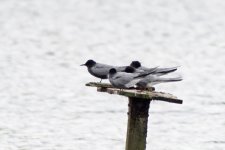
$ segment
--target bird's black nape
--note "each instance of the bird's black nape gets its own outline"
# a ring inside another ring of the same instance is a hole
[[[141,67],[141,63],[138,61],[132,61],[130,65],[132,67],[137,68]]]
[[[117,73],[117,70],[115,68],[111,68],[109,71],[109,74],[113,74]]]
[[[94,60],[90,59],[91,60],[87,60],[87,61],[84,65],[88,67],[91,67],[95,65],[96,63]]]
[[[135,68],[131,67],[132,66],[128,66],[125,68],[125,72],[128,73],[134,73],[135,72]]]

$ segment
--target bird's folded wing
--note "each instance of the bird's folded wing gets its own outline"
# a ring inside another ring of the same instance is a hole
[[[104,66],[96,66],[92,68],[92,71],[96,74],[107,75],[109,71],[111,68],[112,67]]]

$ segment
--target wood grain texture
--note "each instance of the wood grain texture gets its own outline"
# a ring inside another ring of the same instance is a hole
[[[114,88],[111,84],[103,83],[89,82],[91,83],[87,83],[86,86],[97,87],[97,91],[102,92],[106,92],[110,94],[115,94],[124,96],[129,97],[131,97],[140,98],[144,100],[147,99],[163,101],[172,103],[181,104],[183,103],[183,100],[179,99],[175,96],[171,94],[163,92],[159,92],[151,90],[143,90],[132,88],[134,89],[122,89]]]

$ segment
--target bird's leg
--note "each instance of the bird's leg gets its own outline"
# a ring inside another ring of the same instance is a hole
[[[137,92],[141,92],[145,91],[145,88],[141,87],[137,90],[140,90]]]
[[[145,90],[145,88],[140,88],[140,92],[146,91]]]
[[[127,89],[130,89],[128,90],[135,89],[135,87],[131,87]]]
[[[102,80],[101,78],[100,82],[100,84]]]
[[[146,87],[146,90],[149,91],[155,91],[155,88],[153,87]]]

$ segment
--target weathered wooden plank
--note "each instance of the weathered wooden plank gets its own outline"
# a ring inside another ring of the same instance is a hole
[[[106,92],[110,94],[115,94],[124,96],[129,97],[134,97],[144,99],[148,99],[157,100],[174,103],[181,104],[183,103],[183,101],[179,99],[175,96],[171,94],[162,92],[151,91],[141,90],[143,91],[136,89],[123,89],[123,90],[115,88],[111,85],[106,83],[102,83],[90,82],[91,83],[87,83],[86,86],[97,87],[97,91],[102,92]]]
[[[93,82],[86,83],[86,86],[97,87],[109,88],[113,88],[113,86],[112,85],[107,83],[94,82]]]
[[[90,83],[86,83],[86,86],[96,87],[103,88],[111,88],[118,89],[114,87],[110,84],[108,83],[107,83],[93,82],[88,82]],[[152,87],[147,90],[151,91],[154,91],[155,90],[154,87]],[[129,89],[133,89],[140,90],[138,88],[131,88]]]

